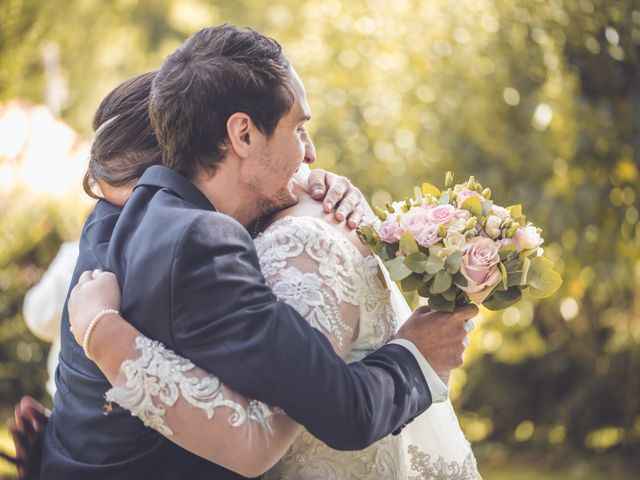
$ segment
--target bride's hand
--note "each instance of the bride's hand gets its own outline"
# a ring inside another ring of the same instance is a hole
[[[83,272],[76,285],[71,292],[68,303],[69,318],[73,335],[78,343],[82,346],[85,333],[91,321],[98,312],[109,309],[119,310],[121,301],[121,294],[117,278],[113,273],[95,270]]]
[[[362,220],[364,213],[364,208],[363,206],[366,202],[363,195],[346,177],[337,175],[321,169],[315,169],[309,173],[308,182],[308,187],[310,195],[316,200],[323,201],[324,210],[328,213],[335,209],[334,216],[340,222],[347,220],[348,228],[356,229]]]

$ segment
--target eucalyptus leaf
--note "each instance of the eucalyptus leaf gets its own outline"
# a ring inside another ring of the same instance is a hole
[[[515,286],[516,287],[511,287],[505,291],[494,290],[488,299],[481,304],[490,310],[496,311],[504,309],[520,300],[522,293],[519,287]]]
[[[452,284],[452,278],[450,274],[443,270],[442,270],[437,273],[431,286],[430,291],[433,294],[441,294],[450,288]]]
[[[435,274],[444,268],[444,261],[437,256],[432,254],[428,258],[425,268],[425,271],[430,274]]]
[[[446,258],[444,263],[444,267],[447,272],[452,275],[458,272],[460,269],[463,256],[462,252],[454,252]]]
[[[415,273],[401,280],[400,285],[402,290],[406,292],[410,292],[416,290],[424,285],[424,283],[421,276]]]
[[[458,290],[455,286],[452,286],[452,288],[450,288],[444,292],[443,291],[442,295],[446,300],[455,302],[456,298],[457,298]]]
[[[535,282],[529,282],[529,291],[532,297],[540,299],[549,297],[555,293],[559,289],[563,282],[562,279],[558,273],[552,270],[545,270]]]
[[[449,312],[453,312],[455,308],[455,301],[451,301],[446,299],[440,295],[433,295],[429,297],[428,304],[431,308],[438,311]]]
[[[399,281],[407,277],[413,273],[404,263],[404,258],[400,257],[397,257],[384,263],[389,272],[390,276],[393,281]]]
[[[460,271],[453,275],[453,280],[455,284],[462,287],[466,287],[468,285],[468,281],[464,275],[463,275]]]
[[[400,249],[405,256],[418,252],[418,245],[414,238],[409,232],[405,231],[401,236],[399,241]]]
[[[499,255],[501,260],[504,261],[514,256],[518,253],[517,247],[513,244],[510,243],[505,245],[499,250]]]
[[[429,257],[425,254],[418,251],[407,256],[404,260],[405,265],[409,268],[412,272],[420,274],[425,272],[425,268]]]
[[[450,194],[451,193],[447,192],[443,194],[442,195],[439,200],[439,205],[445,205],[449,203],[450,201]]]

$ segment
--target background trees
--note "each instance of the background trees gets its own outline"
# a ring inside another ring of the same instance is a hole
[[[583,453],[608,449],[626,456],[638,445],[640,437],[640,207],[638,187],[640,160],[640,7],[634,0],[459,0],[279,1],[268,4],[254,0],[216,1],[181,0],[99,2],[95,0],[0,0],[0,100],[5,106],[13,99],[48,104],[70,125],[90,139],[90,119],[101,97],[125,77],[159,66],[161,59],[197,28],[225,21],[254,27],[280,41],[305,83],[314,116],[309,126],[319,152],[317,165],[349,176],[377,204],[410,193],[413,185],[426,178],[438,184],[447,170],[454,170],[460,179],[472,174],[491,189],[501,204],[522,203],[534,221],[545,228],[547,251],[566,281],[561,291],[543,304],[528,299],[498,315],[486,312],[474,339],[466,370],[458,373],[454,391],[468,436],[489,446],[487,455],[500,450],[493,442],[510,445],[509,450],[535,445],[548,452],[558,446]],[[76,234],[88,205],[69,200],[74,194],[54,197],[35,196],[28,186],[12,185],[0,194],[0,402],[6,407],[26,392],[42,396],[43,346],[25,331],[20,314],[22,296],[50,261],[62,239]],[[20,160],[4,157],[0,166],[14,165]]]

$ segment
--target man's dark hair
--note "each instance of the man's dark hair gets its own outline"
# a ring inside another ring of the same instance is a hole
[[[149,113],[153,126],[162,149],[164,165],[192,179],[200,169],[213,174],[225,155],[228,138],[226,124],[232,113],[245,112],[261,132],[268,136],[272,135],[280,119],[290,111],[294,102],[294,96],[290,83],[290,65],[277,42],[249,29],[240,29],[231,25],[223,25],[204,29],[192,35],[181,47],[166,58],[153,83]]]
[[[152,71],[128,79],[120,84],[103,99],[94,116],[93,125],[96,135],[91,149],[88,167],[83,180],[83,186],[86,193],[94,198],[98,198],[92,190],[93,185],[98,179],[114,187],[126,185],[138,179],[149,166],[161,163],[162,154],[151,125],[148,113],[151,85],[156,72]]]

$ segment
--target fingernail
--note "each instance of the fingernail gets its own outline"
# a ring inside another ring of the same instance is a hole
[[[313,189],[312,196],[317,197],[318,197],[324,194],[324,190],[320,188]]]
[[[346,213],[344,211],[340,210],[338,210],[336,214],[336,218],[338,218],[341,222],[346,217]]]
[[[329,212],[330,211],[333,209],[333,203],[331,202],[327,202],[326,201],[325,206]]]

